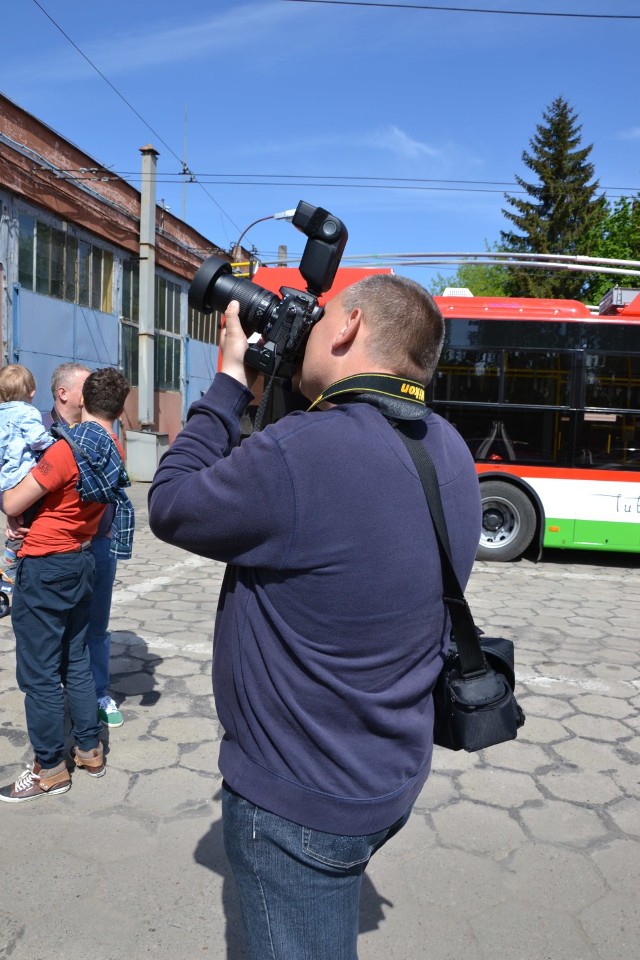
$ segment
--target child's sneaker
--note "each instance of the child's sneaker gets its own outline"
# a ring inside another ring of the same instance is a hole
[[[0,571],[7,580],[11,583],[13,583],[13,574],[18,562],[17,554],[12,549],[5,547],[3,556],[0,562]]]
[[[70,776],[65,763],[61,761],[55,768],[43,769],[35,759],[32,767],[24,771],[16,781],[0,789],[0,801],[12,803],[18,803],[35,799],[48,794],[57,794],[67,792],[71,786]]]
[[[119,727],[123,725],[124,719],[115,702],[110,696],[104,696],[98,700],[98,717],[102,723],[108,727]]]

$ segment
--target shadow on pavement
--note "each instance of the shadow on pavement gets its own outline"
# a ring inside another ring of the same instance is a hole
[[[222,820],[213,821],[209,830],[199,841],[194,852],[194,860],[200,865],[220,875],[223,879],[222,896],[222,909],[225,920],[225,939],[227,946],[226,960],[246,960],[247,954],[243,933],[240,906],[230,866],[224,850],[222,826]],[[220,799],[218,794],[214,799]]]
[[[161,692],[156,689],[155,670],[163,661],[162,657],[150,651],[146,642],[134,632],[125,630],[111,632],[111,655],[110,678],[111,693],[119,704],[125,704],[128,698],[139,698],[139,707],[149,707],[155,705],[161,697]]]

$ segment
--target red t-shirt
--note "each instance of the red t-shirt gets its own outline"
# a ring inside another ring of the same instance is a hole
[[[100,519],[105,509],[105,504],[82,501],[76,488],[79,472],[72,450],[66,440],[59,440],[48,448],[30,473],[48,491],[19,552],[19,557],[40,556],[77,550],[84,543],[92,539],[97,530]]]

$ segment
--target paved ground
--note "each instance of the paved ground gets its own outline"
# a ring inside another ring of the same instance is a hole
[[[519,740],[472,756],[436,750],[434,771],[406,828],[372,863],[364,891],[360,944],[360,960],[635,960],[640,954],[640,629],[640,558],[556,552],[539,564],[477,565],[468,594],[478,622],[488,633],[504,633],[516,640],[520,698],[528,718]],[[191,960],[196,957],[244,959],[234,892],[222,850],[216,760],[219,730],[210,695],[210,635],[222,567],[160,544],[148,531],[144,508],[147,484],[137,484],[138,528],[134,559],[121,564],[113,605],[113,687],[127,723],[110,734],[107,777],[96,781],[78,771],[68,794],[0,809],[0,853],[3,876],[0,897],[0,957],[15,960]],[[0,620],[0,777],[8,783],[30,758],[20,694],[14,680],[14,643],[9,619]]]

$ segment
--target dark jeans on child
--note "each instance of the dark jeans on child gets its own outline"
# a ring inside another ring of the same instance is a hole
[[[53,768],[63,760],[65,749],[64,686],[66,690],[74,741],[81,750],[91,750],[97,746],[101,727],[97,717],[96,696],[85,639],[89,617],[94,571],[93,556],[88,544],[82,549],[67,553],[21,558],[16,569],[12,611],[12,623],[16,639],[17,683],[24,694],[28,734],[38,762],[45,769]]]

